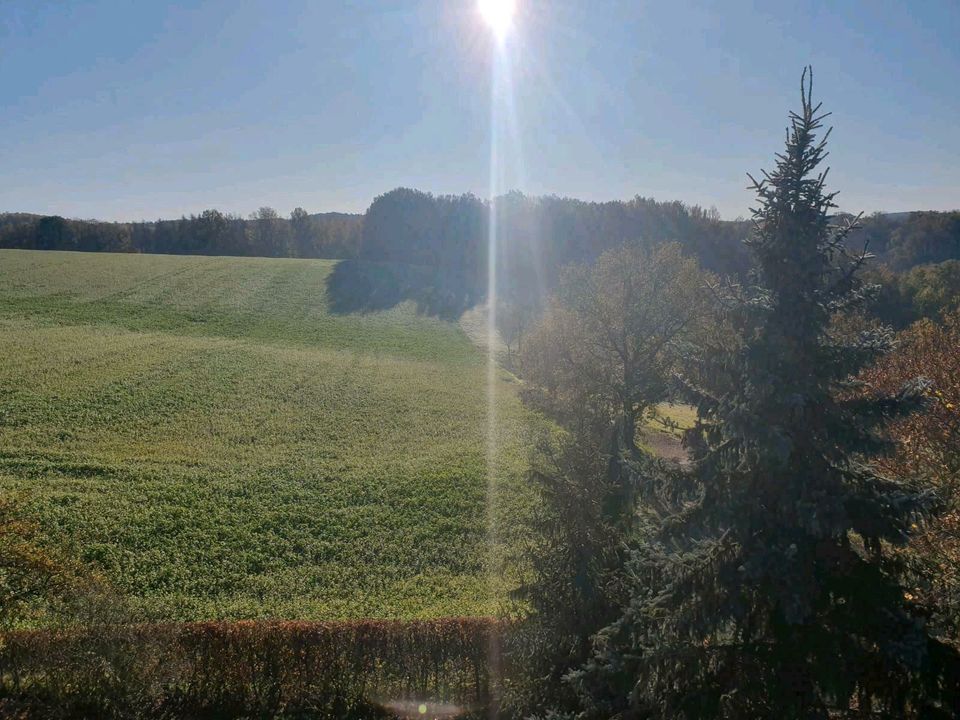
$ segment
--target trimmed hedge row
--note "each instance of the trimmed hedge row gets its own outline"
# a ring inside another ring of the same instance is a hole
[[[491,669],[498,666],[500,623],[495,619],[465,617],[418,621],[287,622],[275,621],[204,622],[172,625],[121,625],[55,630],[14,631],[0,637],[0,679],[3,695],[42,715],[117,717],[273,717],[277,716],[378,717],[420,712],[425,704],[428,716],[471,714],[489,706],[496,694]]]

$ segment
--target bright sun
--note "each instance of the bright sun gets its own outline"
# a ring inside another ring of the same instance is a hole
[[[498,38],[503,39],[510,27],[516,7],[516,0],[478,0],[478,6],[480,13],[484,20]]]

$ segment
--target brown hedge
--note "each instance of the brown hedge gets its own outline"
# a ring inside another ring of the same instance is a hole
[[[107,717],[268,717],[309,714],[326,717],[382,717],[391,708],[412,708],[417,715],[423,702],[430,716],[475,712],[489,705],[495,692],[491,669],[500,662],[496,655],[503,624],[490,617],[460,617],[433,620],[320,622],[254,621],[121,625],[10,632],[3,635],[0,650],[0,674],[4,696],[46,713],[64,716],[93,715]]]

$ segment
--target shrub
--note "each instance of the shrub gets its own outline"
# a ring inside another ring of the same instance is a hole
[[[488,706],[492,697],[490,653],[501,627],[495,619],[466,617],[424,621],[278,622],[209,622],[172,625],[123,625],[9,632],[3,638],[0,660],[3,694],[33,708],[60,707],[62,716],[135,717],[268,717],[313,714],[325,717],[358,717],[389,716],[391,709],[409,702],[454,705],[469,711]]]

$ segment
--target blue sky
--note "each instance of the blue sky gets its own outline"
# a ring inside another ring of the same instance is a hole
[[[210,207],[245,214],[265,204],[287,213],[298,204],[312,211],[363,211],[374,196],[401,184],[435,192],[488,194],[493,46],[471,0],[354,0],[350,2],[0,2],[0,209],[129,220],[177,216]],[[751,201],[744,174],[767,166],[782,143],[787,111],[798,104],[800,70],[808,62],[815,66],[815,94],[834,113],[830,181],[846,211],[960,208],[960,2],[921,2],[703,3],[600,0],[518,0],[522,7],[507,49],[513,78],[514,141],[504,143],[504,184],[531,194],[551,193],[601,200],[642,195],[716,206],[726,218],[746,214]]]

